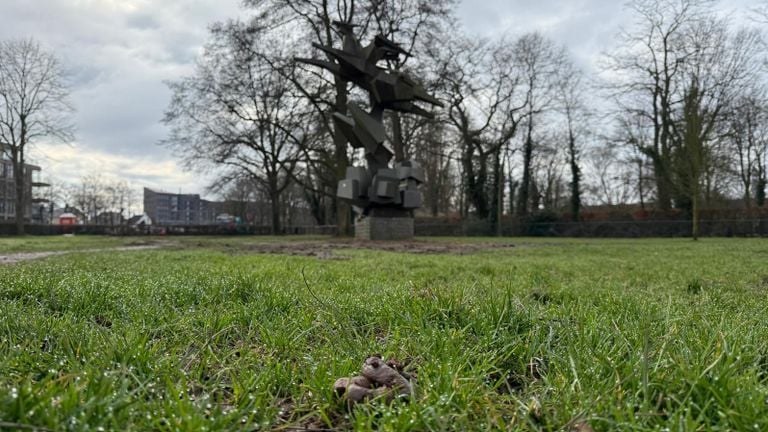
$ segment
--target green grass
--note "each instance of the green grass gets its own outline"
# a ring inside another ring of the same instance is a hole
[[[654,240],[549,240],[505,239],[526,246],[487,250],[461,255],[431,255],[352,250],[339,251],[347,260],[321,260],[314,257],[250,254],[246,246],[262,239],[240,238],[170,238],[170,249],[114,252],[78,252],[0,267],[0,429],[13,423],[59,430],[248,430],[289,429],[307,425],[332,429],[429,430],[571,430],[584,422],[596,430],[768,430],[768,266],[768,243],[758,239]],[[366,356],[376,352],[412,361],[418,372],[417,394],[412,402],[368,403],[349,410],[331,394],[334,378],[356,374]],[[0,252],[106,248],[147,240],[81,237],[0,239]]]

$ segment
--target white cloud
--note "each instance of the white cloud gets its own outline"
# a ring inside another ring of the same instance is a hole
[[[158,190],[177,191],[181,190],[186,193],[200,193],[213,177],[193,173],[181,166],[174,159],[160,159],[151,155],[139,156],[124,156],[87,148],[79,144],[38,144],[34,149],[37,156],[32,162],[44,167],[43,178],[50,177],[59,182],[68,183],[76,183],[84,175],[99,174],[105,177],[126,180],[137,187],[147,187]]]
[[[192,72],[196,56],[207,39],[207,29],[210,22],[235,17],[240,13],[238,0],[215,0],[201,1],[179,0],[3,0],[0,39],[32,37],[59,56],[68,72],[71,83],[71,99],[77,111],[72,119],[78,128],[77,141],[70,146],[39,143],[29,155],[42,166],[44,174],[61,179],[76,179],[83,175],[95,172],[132,181],[137,185],[169,190],[202,191],[209,180],[179,167],[170,151],[157,145],[168,132],[160,122],[170,94],[163,82],[181,77]]]

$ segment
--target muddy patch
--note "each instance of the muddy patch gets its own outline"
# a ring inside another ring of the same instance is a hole
[[[67,251],[49,251],[47,252],[39,252],[19,253],[0,255],[0,265],[5,264],[13,264],[18,262],[39,259],[57,255],[61,255],[67,253]]]
[[[71,250],[55,251],[25,252],[6,254],[0,254],[0,265],[13,264],[25,261],[47,258],[53,256],[64,255],[72,253],[90,253],[109,252],[134,251],[158,249],[165,246],[165,244],[144,244],[140,245],[131,245],[119,247],[109,248],[79,249]]]
[[[292,255],[297,256],[312,256],[321,259],[339,260],[350,259],[342,253],[348,250],[371,250],[420,254],[445,254],[462,255],[484,250],[515,248],[516,244],[506,243],[471,243],[427,242],[412,241],[398,242],[332,241],[324,242],[296,242],[252,244],[244,245],[242,251],[254,253]]]

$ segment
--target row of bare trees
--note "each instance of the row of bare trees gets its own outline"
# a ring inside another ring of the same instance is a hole
[[[36,197],[42,199],[47,203],[45,207],[40,207],[40,211],[48,211],[49,219],[53,218],[55,208],[59,208],[66,212],[74,212],[86,222],[92,224],[119,225],[131,216],[140,212],[140,200],[137,188],[127,181],[102,175],[97,173],[83,175],[75,182],[66,182],[51,178],[46,182],[50,185],[42,189]]]
[[[526,218],[543,211],[566,213],[576,221],[584,204],[636,203],[664,211],[676,208],[691,214],[696,237],[699,210],[737,196],[748,210],[765,205],[768,151],[766,86],[765,7],[752,10],[753,24],[739,24],[716,13],[715,0],[639,0],[629,3],[633,19],[602,59],[600,69],[588,73],[578,68],[566,50],[538,32],[479,40],[457,30],[454,0],[285,0],[249,1],[244,2],[250,18],[215,24],[193,75],[168,83],[173,94],[164,119],[171,131],[164,144],[176,150],[189,167],[220,172],[219,190],[245,180],[270,202],[271,222],[276,233],[286,220],[283,202],[297,203],[297,189],[319,224],[336,223],[342,233],[350,232],[351,209],[335,198],[336,183],[349,163],[360,163],[361,155],[351,151],[330,119],[332,112],[344,112],[349,101],[366,104],[365,95],[335,76],[297,65],[292,58],[324,55],[308,43],[339,46],[342,39],[332,21],[352,22],[361,41],[380,33],[395,40],[413,54],[389,65],[397,70],[416,70],[424,86],[446,103],[431,120],[392,113],[385,119],[396,160],[415,158],[426,168],[425,211],[433,215],[452,214],[486,220],[499,233],[503,214]],[[41,139],[72,140],[67,94],[58,60],[33,41],[0,42],[0,149],[14,165],[14,175],[23,176],[29,145]],[[19,177],[16,190],[18,204],[30,201]],[[23,232],[23,205],[17,205],[19,232]]]
[[[744,114],[749,114],[751,101],[763,104],[765,47],[759,29],[737,28],[729,20],[711,12],[715,2],[708,0],[687,0],[677,1],[646,0],[631,3],[636,20],[635,26],[622,32],[620,49],[608,57],[605,72],[611,76],[607,79],[616,122],[615,142],[629,145],[650,163],[653,175],[654,205],[661,210],[668,210],[674,206],[689,211],[693,219],[693,236],[698,236],[698,215],[703,201],[708,205],[716,196],[727,194],[725,176],[729,174],[729,158],[742,147],[749,124],[744,125]],[[761,175],[752,159],[757,159],[753,148],[742,152],[747,159],[739,177],[747,179],[744,192],[748,207],[751,201],[749,188],[753,174]]]
[[[416,69],[426,87],[446,103],[431,120],[390,113],[386,123],[396,159],[416,158],[426,169],[425,209],[431,215],[452,213],[487,220],[493,230],[500,233],[502,215],[511,214],[524,218],[543,211],[566,213],[576,221],[584,204],[614,204],[634,202],[664,211],[677,207],[692,215],[696,237],[699,208],[733,196],[742,196],[747,208],[764,205],[767,167],[765,47],[760,28],[742,27],[715,13],[714,0],[640,0],[630,3],[634,24],[621,30],[615,46],[603,57],[600,69],[589,76],[574,63],[568,51],[538,32],[483,40],[457,32],[453,1],[401,0],[245,1],[250,19],[216,24],[194,75],[170,84],[174,96],[164,119],[173,131],[165,144],[179,151],[190,166],[205,169],[225,167],[222,183],[248,177],[269,199],[274,210],[272,224],[277,232],[280,226],[279,202],[291,185],[300,185],[315,218],[322,224],[337,222],[341,232],[349,232],[350,209],[334,197],[335,186],[348,164],[359,160],[329,119],[334,111],[344,112],[350,100],[365,104],[364,95],[337,77],[295,64],[293,56],[323,56],[308,43],[339,46],[341,38],[332,21],[352,22],[361,41],[379,32],[403,45],[414,55],[390,66],[401,70]]]

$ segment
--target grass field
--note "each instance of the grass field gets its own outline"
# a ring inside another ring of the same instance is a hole
[[[64,249],[72,252],[0,266],[0,430],[33,426],[53,430],[296,430],[309,429],[452,430],[559,430],[584,432],[606,430],[768,430],[768,242],[756,239],[654,240],[537,240],[525,239],[429,240],[428,245],[449,246],[440,253],[382,252],[329,243],[316,253],[318,239],[167,238],[154,250],[100,250],[149,243],[151,239],[77,238],[0,239],[0,254]],[[354,375],[371,352],[409,361],[418,374],[416,396],[410,401],[364,403],[349,411],[330,388],[337,377]],[[295,245],[298,252],[262,248],[285,242]]]

